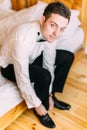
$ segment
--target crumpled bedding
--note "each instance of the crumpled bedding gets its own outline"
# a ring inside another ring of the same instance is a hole
[[[0,71],[0,118],[2,116],[16,106],[23,101],[23,100],[19,91],[15,83],[14,83],[10,81],[9,81],[2,76]],[[6,18],[4,17],[9,16],[13,14],[15,12],[11,10],[5,10],[7,11],[0,10],[0,20]]]
[[[19,91],[15,83],[10,81],[9,81],[2,76],[0,71],[0,118],[2,116],[16,106],[23,101],[23,100]]]

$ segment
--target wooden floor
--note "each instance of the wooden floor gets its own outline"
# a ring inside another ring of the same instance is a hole
[[[52,118],[54,121],[56,125],[56,129],[55,127],[54,130],[87,130],[87,57],[85,56],[79,58],[78,59],[73,65],[68,76],[63,93],[62,94],[58,94],[57,92],[56,96],[61,100],[67,102],[72,106],[70,110],[69,111],[65,111],[59,110],[55,108],[51,111],[50,110],[49,114]],[[27,110],[16,120],[7,128],[4,130],[47,130],[49,129],[41,125],[39,121],[35,115],[34,116],[33,110]]]

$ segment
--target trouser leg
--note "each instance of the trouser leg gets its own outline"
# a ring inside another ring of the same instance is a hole
[[[49,103],[48,105],[49,102],[49,98],[48,100],[49,96],[49,88],[51,80],[51,77],[49,71],[45,70],[47,69],[42,69],[42,67],[34,66],[35,65],[31,65],[29,66],[30,70],[30,76],[31,82],[34,82],[35,83],[34,86],[35,91],[37,95],[40,99],[46,108],[47,110],[48,108]]]
[[[49,87],[51,80],[51,76],[48,70],[45,69],[41,67],[40,68],[41,64],[41,62],[39,58],[42,58],[40,57],[37,59],[35,60],[33,64],[29,65],[29,69],[30,77],[31,82],[34,82],[34,88],[37,95],[40,99],[44,105],[47,110],[49,106]],[[7,67],[3,69],[4,68],[1,68],[1,72],[3,76],[9,80],[16,82],[14,71],[14,69],[13,65],[8,65]],[[38,65],[36,65],[37,63]],[[39,64],[40,66],[38,66]]]
[[[57,49],[56,54],[55,66],[56,64],[55,72],[55,76],[53,84],[53,90],[52,91],[53,93],[58,92],[62,92],[64,87],[65,82],[68,75],[69,71],[74,59],[74,54],[71,52],[64,50],[58,50]]]
[[[12,64],[10,64],[5,68],[1,68],[1,74],[7,79],[11,81],[16,82],[15,73],[14,72],[14,68]]]
[[[43,58],[42,53],[41,55],[36,58],[36,59],[29,67],[30,72],[30,76],[31,82],[34,82],[35,79],[35,85],[34,86],[36,93],[42,102],[46,109],[50,108],[49,107],[49,88],[51,80],[51,76],[49,71],[43,68],[42,67],[42,60]]]

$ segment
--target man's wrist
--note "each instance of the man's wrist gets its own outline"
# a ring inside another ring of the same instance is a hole
[[[53,94],[51,93],[49,93],[49,96],[53,97]]]

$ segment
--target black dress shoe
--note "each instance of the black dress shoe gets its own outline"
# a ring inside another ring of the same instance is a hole
[[[43,116],[38,115],[36,112],[37,111],[34,111],[36,116],[37,116],[40,122],[45,126],[49,128],[55,128],[56,127],[54,123],[48,114],[47,114]]]
[[[68,104],[58,100],[56,97],[53,97],[54,103],[54,107],[55,107],[61,110],[68,110],[72,107]]]

